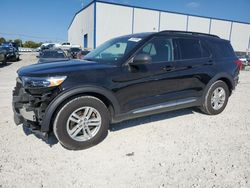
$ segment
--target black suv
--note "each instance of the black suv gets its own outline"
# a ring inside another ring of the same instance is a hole
[[[221,113],[227,105],[228,99],[237,84],[241,63],[237,58],[229,41],[221,39],[217,36],[190,32],[165,31],[157,33],[142,33],[119,37],[108,41],[91,52],[82,60],[73,60],[57,62],[46,64],[36,64],[21,68],[18,72],[17,84],[13,92],[13,106],[16,124],[22,123],[44,138],[48,138],[49,133],[53,132],[61,144],[68,149],[84,149],[100,143],[107,135],[110,123],[118,122],[129,119],[177,109],[192,107],[198,107],[207,114],[214,115]]]

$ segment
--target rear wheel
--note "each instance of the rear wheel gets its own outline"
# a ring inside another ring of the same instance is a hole
[[[88,96],[81,96],[71,100],[62,107],[59,111],[54,122],[54,133],[61,144],[66,148],[74,150],[85,149],[95,145],[99,143],[106,137],[108,133],[109,123],[109,112],[107,108],[103,102],[98,99],[94,97]]]
[[[211,115],[216,115],[222,112],[225,108],[227,104],[229,96],[229,91],[228,87],[226,83],[220,80],[219,80],[212,84],[208,91],[206,95],[205,100],[201,109],[204,113]]]

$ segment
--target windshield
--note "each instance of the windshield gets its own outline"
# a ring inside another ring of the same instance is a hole
[[[40,54],[40,58],[66,58],[66,57],[63,51],[44,51]]]
[[[84,60],[95,61],[95,62],[106,63],[116,63],[118,62],[133,50],[140,42],[143,38],[139,38],[129,37],[125,36],[127,37],[122,37],[113,39],[108,41],[101,45],[91,52],[84,57]]]

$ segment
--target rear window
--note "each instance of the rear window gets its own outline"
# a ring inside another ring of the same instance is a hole
[[[177,39],[180,53],[180,59],[189,59],[202,58],[202,51],[200,43],[200,41],[196,39]]]
[[[213,42],[214,50],[218,58],[219,57],[223,58],[230,57],[234,57],[235,55],[235,53],[229,41],[215,41],[217,42]]]

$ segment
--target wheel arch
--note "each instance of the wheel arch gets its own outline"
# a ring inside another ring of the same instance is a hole
[[[220,80],[224,81],[227,85],[229,89],[230,93],[230,96],[232,92],[235,88],[235,85],[234,80],[232,76],[226,73],[220,73],[216,75],[209,81],[209,82],[206,87],[203,93],[202,99],[204,102],[206,94],[211,86],[212,86],[213,83],[219,80]]]
[[[44,132],[49,132],[52,126],[52,121],[55,117],[55,115],[58,110],[61,106],[65,104],[65,102],[75,97],[85,95],[93,96],[99,99],[106,105],[109,110],[111,114],[111,119],[114,114],[119,113],[120,109],[118,101],[112,93],[112,92],[104,88],[95,86],[82,86],[68,90],[65,91],[60,94],[50,103],[45,112],[45,114],[43,120],[41,124],[41,131]]]
[[[224,77],[217,79],[220,80],[224,82],[225,82],[228,87],[230,94],[230,96],[234,88],[233,84],[228,78]]]

